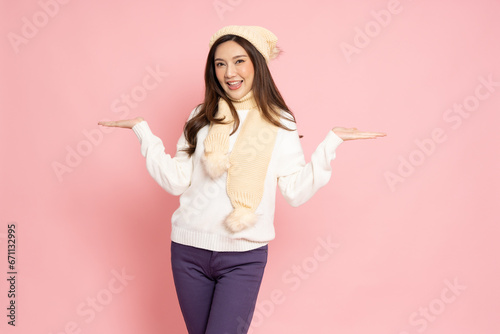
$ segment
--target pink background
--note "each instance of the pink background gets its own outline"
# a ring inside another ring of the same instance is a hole
[[[232,24],[265,26],[276,34],[285,53],[269,67],[288,105],[295,111],[307,159],[332,126],[343,126],[389,133],[385,139],[345,142],[338,149],[330,183],[305,205],[292,209],[279,194],[276,219],[277,238],[270,244],[269,259],[250,333],[387,334],[442,333],[499,333],[500,288],[498,207],[500,197],[499,120],[500,92],[499,1],[377,1],[279,1],[259,0],[175,1],[75,1],[0,1],[1,43],[0,136],[1,154],[0,291],[1,333],[150,333],[187,333],[178,307],[170,267],[170,218],[179,200],[163,191],[147,173],[136,136],[129,130],[98,127],[98,120],[143,116],[165,144],[168,153],[173,153],[185,119],[203,97],[203,71],[210,36],[221,27]],[[7,225],[16,222],[17,248],[16,327],[7,326]],[[329,252],[322,245],[329,241],[338,245]],[[126,94],[134,96],[129,107],[121,98]],[[128,278],[121,282],[114,275],[123,271]],[[163,72],[153,81],[149,71]],[[465,104],[462,115],[456,109]],[[149,89],[142,87],[146,77]]]

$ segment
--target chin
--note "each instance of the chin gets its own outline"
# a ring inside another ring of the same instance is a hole
[[[244,97],[249,91],[236,92],[230,91],[225,93],[227,94],[226,95],[230,97],[230,98],[234,100],[238,100]]]

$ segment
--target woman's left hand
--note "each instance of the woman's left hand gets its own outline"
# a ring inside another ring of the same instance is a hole
[[[333,127],[332,131],[344,141],[348,140],[363,139],[374,139],[378,137],[382,137],[387,135],[385,133],[375,132],[366,132],[358,130],[355,128]]]

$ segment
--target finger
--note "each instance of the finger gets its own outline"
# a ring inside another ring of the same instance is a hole
[[[376,132],[357,132],[356,134],[362,135],[377,136],[386,136],[386,133]]]
[[[107,121],[105,122],[101,122],[102,125],[112,127],[123,127],[124,125],[122,121]]]
[[[97,123],[99,124],[97,125],[110,126],[116,126],[115,122],[111,121],[101,121]]]
[[[360,133],[362,134],[357,134],[352,138],[361,139],[374,139],[376,138],[385,136],[385,134],[378,134],[364,133]]]

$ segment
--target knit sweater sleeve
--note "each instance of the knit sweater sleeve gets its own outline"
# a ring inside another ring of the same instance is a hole
[[[325,139],[321,142],[313,153],[310,162],[306,163],[303,151],[297,131],[286,131],[282,150],[279,159],[280,166],[278,170],[278,185],[281,192],[284,197],[289,204],[295,207],[303,204],[309,200],[318,190],[329,182],[332,170],[330,163],[336,156],[335,152],[337,147],[344,141],[330,130]]]
[[[165,148],[161,139],[153,134],[146,120],[136,124],[132,129],[137,136],[141,145],[141,153],[146,159],[146,166],[149,173],[158,184],[165,190],[173,195],[180,195],[190,186],[193,167],[192,157],[189,156],[187,152],[181,150],[189,146],[183,134],[179,139],[176,146],[176,153],[173,157],[169,154],[165,153]],[[190,116],[193,117],[194,110]]]

